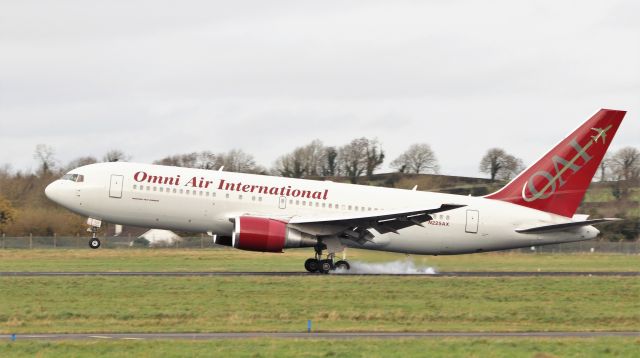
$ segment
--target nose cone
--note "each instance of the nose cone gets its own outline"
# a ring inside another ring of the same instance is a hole
[[[65,198],[64,192],[65,192],[64,188],[60,187],[62,186],[59,180],[57,180],[49,184],[45,189],[45,194],[47,198],[59,204],[64,204]]]

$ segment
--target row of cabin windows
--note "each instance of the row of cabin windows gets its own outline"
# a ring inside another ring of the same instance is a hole
[[[205,196],[210,197],[208,196],[216,197],[216,193],[214,192],[211,193],[207,191],[200,191],[187,189],[167,188],[162,187],[150,186],[139,185],[134,184],[133,187],[134,190],[138,190],[145,191],[143,190],[149,191],[165,193],[181,194],[192,195],[197,196],[197,195],[201,196]]]
[[[360,206],[356,206],[341,204],[325,203],[315,202],[315,208],[316,207],[328,208],[330,209],[334,208],[338,210],[343,209],[341,210],[362,211],[376,211],[380,209],[375,208]],[[301,206],[307,206],[312,207],[314,206],[314,202],[310,201],[300,200],[295,200],[295,205]],[[289,203],[290,205],[294,205],[294,200],[290,198]]]
[[[186,189],[168,188],[152,186],[146,185],[148,186],[133,184],[133,190],[149,191],[165,193],[182,194],[198,196],[216,197],[216,192],[201,191]],[[356,206],[341,204],[325,203],[315,202],[315,206],[315,207],[319,207],[333,209],[331,208],[353,211],[377,211],[380,209],[361,206]],[[312,207],[314,206],[314,202],[302,200],[295,200],[295,205],[307,206]],[[262,197],[252,196],[252,201],[257,201],[262,202]],[[243,195],[239,194],[238,199],[243,201]],[[294,200],[290,199],[289,204],[294,206]],[[226,193],[225,198],[229,199],[231,194]]]

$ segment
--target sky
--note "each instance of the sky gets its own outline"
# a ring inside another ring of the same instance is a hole
[[[37,167],[32,155],[37,144],[51,145],[60,164],[88,155],[99,157],[112,148],[127,152],[135,162],[150,162],[168,155],[206,150],[220,153],[237,147],[253,155],[259,164],[270,168],[277,157],[315,139],[336,147],[362,136],[379,139],[388,158],[380,171],[391,171],[387,164],[414,143],[429,143],[437,155],[442,174],[479,176],[479,160],[489,148],[500,147],[530,164],[601,107],[629,111],[609,151],[640,144],[640,4],[636,1],[160,1],[40,1],[8,0],[0,2],[0,165],[9,164],[15,170],[31,170]]]

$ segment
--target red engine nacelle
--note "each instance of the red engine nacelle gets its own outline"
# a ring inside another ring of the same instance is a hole
[[[232,236],[232,246],[239,249],[251,251],[272,252],[282,252],[284,248],[291,247],[303,247],[315,245],[316,241],[313,236],[288,227],[286,222],[267,218],[244,216],[240,216],[235,218],[234,230]]]
[[[244,250],[268,252],[282,252],[285,245],[287,223],[271,219],[245,216],[241,216],[236,219],[234,231],[232,237],[233,247]]]

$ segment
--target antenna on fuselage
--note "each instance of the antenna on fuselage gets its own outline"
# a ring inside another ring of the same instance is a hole
[[[219,172],[223,171],[224,166],[221,166],[218,170]]]

